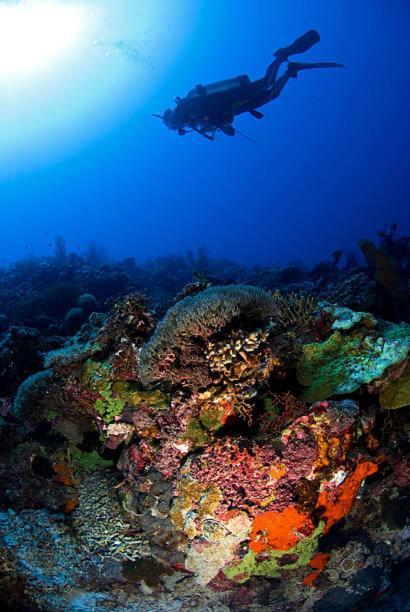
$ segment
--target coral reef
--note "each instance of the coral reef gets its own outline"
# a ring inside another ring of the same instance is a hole
[[[408,407],[410,403],[410,325],[405,321],[406,275],[410,269],[408,243],[390,231],[380,234],[381,246],[367,245],[378,258],[364,268],[351,255],[338,251],[309,272],[298,266],[244,271],[229,262],[211,260],[204,254],[158,259],[140,267],[131,259],[116,264],[102,260],[103,254],[93,246],[84,258],[69,255],[62,240],[56,242],[56,258],[17,265],[4,273],[0,292],[1,318],[0,363],[2,374],[0,404],[0,602],[11,609],[94,610],[172,609],[263,610],[407,610],[408,594],[403,587],[409,557],[408,514],[410,475],[408,460]],[[400,293],[393,296],[400,309],[385,304],[400,277]],[[380,272],[385,256],[390,262],[384,270],[395,282],[388,286]],[[13,312],[11,296],[17,286],[22,293]],[[35,328],[7,324],[28,322],[30,307]],[[146,286],[154,304],[133,288]],[[73,309],[81,309],[81,317],[67,315]],[[41,306],[47,294],[51,302],[46,310]]]
[[[165,318],[159,323],[153,336],[141,350],[139,373],[141,382],[147,387],[161,381],[180,385],[182,380],[193,390],[204,388],[211,382],[209,373],[204,360],[204,350],[208,342],[218,333],[235,324],[243,326],[246,330],[250,324],[254,327],[268,323],[276,312],[276,306],[271,294],[250,286],[235,285],[222,287],[211,287],[192,297],[185,298],[169,309]]]
[[[365,313],[356,313],[336,307],[330,310],[334,320],[332,327],[333,333],[323,342],[304,345],[298,365],[298,381],[308,388],[301,394],[304,401],[315,401],[336,395],[353,393],[363,385],[382,378],[388,369],[406,360],[410,350],[410,327],[407,323],[393,324],[376,321],[372,316]]]

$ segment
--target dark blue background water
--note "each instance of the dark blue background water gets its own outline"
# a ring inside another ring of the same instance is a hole
[[[150,70],[155,82],[144,99],[116,116],[115,108],[105,107],[103,101],[87,111],[89,125],[103,113],[113,113],[114,119],[87,139],[73,131],[71,147],[45,157],[42,162],[20,168],[3,176],[1,185],[2,237],[2,261],[14,259],[29,251],[38,254],[51,252],[50,236],[64,235],[70,247],[83,249],[90,239],[106,246],[113,257],[132,255],[139,259],[206,245],[211,253],[249,263],[301,259],[312,263],[337,248],[350,248],[364,235],[372,236],[384,225],[397,220],[401,232],[410,232],[409,197],[410,188],[409,119],[410,68],[410,4],[407,0],[283,1],[190,0],[195,6],[188,24],[179,17],[189,6],[184,0],[167,0],[167,33],[174,35],[183,26],[184,40],[164,71],[154,57]],[[283,46],[310,28],[317,28],[323,40],[309,52],[300,57],[301,61],[337,61],[347,64],[347,70],[309,71],[290,82],[280,98],[264,109],[265,118],[259,122],[249,116],[240,117],[235,126],[261,144],[260,148],[242,139],[219,136],[213,144],[195,135],[180,137],[166,129],[151,113],[163,111],[177,95],[184,95],[192,86],[246,73],[253,79],[263,75],[276,47]],[[131,64],[126,96],[141,86]],[[107,60],[107,79],[116,64]],[[89,77],[83,90],[98,86]],[[135,22],[135,38],[140,26]]]

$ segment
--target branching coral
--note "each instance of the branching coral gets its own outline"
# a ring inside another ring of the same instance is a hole
[[[193,390],[207,387],[213,381],[204,354],[207,344],[214,335],[230,326],[245,329],[254,329],[269,322],[277,313],[276,303],[269,293],[254,287],[241,285],[211,287],[195,296],[185,298],[169,309],[165,317],[159,324],[153,336],[141,349],[139,363],[139,374],[141,382],[148,387],[160,382],[164,382],[173,385],[184,383]]]
[[[110,362],[113,368],[113,377],[125,380],[138,380],[138,350],[142,344],[151,334],[155,324],[154,318],[147,308],[146,298],[138,292],[126,296],[113,304],[107,321],[98,335],[97,340],[101,353],[105,355],[111,353]]]
[[[213,374],[213,383],[221,386],[221,395],[227,395],[234,410],[250,423],[252,419],[252,398],[256,396],[256,386],[268,378],[273,368],[281,366],[281,361],[272,352],[267,342],[270,330],[268,326],[265,330],[258,329],[251,332],[245,332],[241,330],[232,330],[226,339],[220,341],[208,342],[206,356],[210,369]]]
[[[262,434],[276,435],[293,420],[307,412],[307,408],[306,404],[293,395],[289,390],[285,392],[271,394],[271,401],[266,405],[267,411],[263,413],[260,419],[260,430]]]
[[[287,295],[283,294],[279,290],[275,290],[273,297],[278,309],[278,315],[276,320],[276,324],[283,328],[292,330],[297,335],[303,334],[311,330],[313,324],[315,319],[315,315],[318,308],[317,300],[315,296],[303,293],[291,293]]]

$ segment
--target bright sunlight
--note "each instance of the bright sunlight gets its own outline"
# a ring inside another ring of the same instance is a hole
[[[70,6],[67,2],[56,0],[19,0],[0,5],[0,79],[9,81],[14,79],[36,74],[45,70],[54,64],[74,46],[77,36],[81,29],[83,20],[83,10],[76,4]]]

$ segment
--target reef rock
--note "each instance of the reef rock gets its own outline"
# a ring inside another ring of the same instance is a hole
[[[388,375],[388,369],[405,361],[410,351],[410,325],[406,323],[394,324],[376,320],[371,314],[350,312],[347,308],[329,307],[325,310],[335,317],[331,328],[333,332],[325,341],[306,344],[302,347],[302,354],[297,365],[297,374],[299,383],[306,387],[301,396],[303,400],[311,402],[328,398],[335,395],[351,394],[364,385]]]
[[[265,601],[266,609],[279,610],[284,600],[312,610],[323,591],[330,602],[333,589],[349,595],[356,604],[375,589],[373,577],[378,567],[376,548],[383,539],[391,541],[394,559],[402,559],[405,522],[402,515],[409,481],[406,460],[404,408],[409,402],[410,324],[382,322],[370,314],[318,301],[310,295],[272,293],[249,286],[203,287],[176,302],[157,326],[141,295],[126,296],[113,306],[108,317],[86,325],[63,348],[46,356],[44,370],[25,380],[14,398],[14,415],[22,442],[9,452],[0,454],[0,482],[5,502],[19,512],[26,497],[32,497],[32,509],[43,508],[71,515],[78,540],[87,540],[86,549],[101,556],[122,583],[136,568],[117,564],[140,562],[131,552],[136,538],[139,552],[161,567],[161,590],[174,579],[212,600],[212,593],[229,592],[229,610],[249,606],[255,593]],[[360,582],[358,571],[346,578],[348,563],[364,572]],[[353,552],[349,529],[343,530],[350,520],[356,538]],[[41,439],[41,443],[24,441],[28,430]],[[390,551],[384,552],[383,567],[389,568]],[[10,402],[4,402],[6,417]],[[385,512],[388,524],[380,516]]]
[[[296,419],[282,434],[277,441],[261,438],[250,439],[245,436],[231,436],[212,442],[203,451],[188,458],[175,476],[175,495],[168,515],[175,529],[185,534],[180,547],[186,557],[185,567],[194,573],[202,584],[210,582],[222,571],[228,579],[242,582],[254,575],[279,576],[283,568],[287,570],[305,567],[311,560],[318,546],[318,538],[349,512],[362,481],[369,475],[377,471],[377,463],[364,457],[351,459],[348,453],[360,435],[357,404],[350,401],[323,402],[313,406],[309,415]],[[143,494],[149,496],[154,485],[148,480]],[[151,511],[156,514],[155,503]]]

